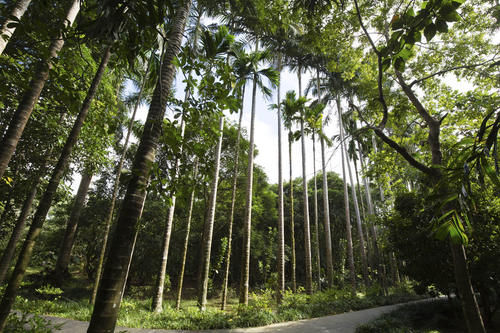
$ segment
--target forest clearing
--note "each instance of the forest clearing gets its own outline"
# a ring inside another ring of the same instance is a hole
[[[500,176],[499,148],[500,112],[500,3],[496,0],[65,0],[58,1],[0,0],[0,332],[57,332],[61,327],[45,318],[50,316],[88,322],[87,332],[114,332],[117,327],[181,330],[240,329],[321,317],[314,322],[335,322],[334,315],[407,302],[388,311],[372,309],[370,320],[360,321],[356,332],[483,333],[500,331]]]

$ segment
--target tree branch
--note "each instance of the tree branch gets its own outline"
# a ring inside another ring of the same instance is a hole
[[[419,79],[413,81],[409,84],[408,85],[409,88],[413,87],[413,86],[433,77],[445,74],[452,71],[460,69],[469,69],[482,66],[487,64],[488,63],[493,61],[495,59],[491,59],[480,63],[469,65],[465,65],[453,67],[439,71]]]
[[[383,77],[382,62],[382,56],[380,52],[376,47],[363,22],[357,0],[354,0],[357,16],[361,27],[371,46],[373,50],[377,56],[378,68],[378,76],[377,83],[378,87],[379,99],[383,109],[383,117],[379,125],[380,128],[385,128],[388,118],[388,107],[384,96],[382,84]]]

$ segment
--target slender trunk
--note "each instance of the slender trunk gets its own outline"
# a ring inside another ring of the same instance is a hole
[[[15,31],[17,26],[16,25],[9,27],[9,25],[20,21],[20,20],[24,14],[32,0],[18,0],[12,7],[10,12],[6,15],[7,19],[3,23],[2,27],[0,30],[0,55],[2,54],[9,40]],[[15,18],[15,20],[10,18]]]
[[[140,227],[140,224],[145,203],[147,196],[147,192],[144,197],[142,205],[139,216],[139,226],[136,230],[133,241],[131,253],[128,264],[127,263],[127,268],[124,280],[124,282],[122,290],[120,302],[122,301],[124,296],[128,280],[128,278],[135,248],[136,243]]]
[[[373,252],[374,265],[376,268],[377,272],[381,279],[380,259],[380,255],[378,246],[377,233],[374,224],[375,212],[372,198],[371,191],[367,177],[362,177],[365,190],[366,200],[368,208],[368,213],[369,217],[368,220],[369,230],[371,231],[371,235]],[[362,170],[366,170],[365,169],[364,161],[361,146],[358,141],[358,152]]]
[[[324,139],[320,138],[322,161],[322,167],[323,189],[323,202],[324,222],[325,242],[326,250],[327,272],[328,285],[330,288],[333,287],[334,274],[333,269],[333,258],[331,237],[330,222],[329,202],[328,185],[326,168],[325,147]]]
[[[305,288],[307,294],[312,294],[313,290],[312,285],[312,266],[311,249],[310,230],[309,215],[308,192],[307,186],[306,157],[305,139],[304,126],[304,112],[302,109],[301,114],[300,128],[301,134],[302,158],[302,172],[303,194],[303,202],[304,234],[305,262]],[[301,69],[300,65],[298,70],[299,92],[299,99],[301,96],[302,87],[301,84]]]
[[[61,34],[50,44],[48,52],[48,57],[40,63],[29,85],[28,89],[24,94],[11,120],[8,128],[0,144],[0,180],[2,178],[24,130],[26,124],[37,102],[46,82],[48,79],[50,70],[53,66],[53,60],[57,57],[58,53],[62,48],[64,44],[63,34]],[[64,27],[71,26],[75,19],[80,9],[80,0],[74,0],[66,15],[65,20]]]
[[[365,239],[367,263],[369,268],[370,268],[370,272],[374,269],[374,264],[372,250],[370,246],[371,242],[370,241],[369,228],[367,218],[366,210],[365,206],[361,187],[361,183],[359,177],[358,166],[357,161],[355,157],[353,157],[354,172],[356,179],[356,186],[360,205],[361,219],[363,223],[364,227],[363,229],[365,233]]]
[[[246,197],[245,216],[243,230],[243,244],[242,261],[240,281],[239,302],[241,304],[248,305],[249,276],[250,262],[251,225],[252,206],[253,184],[254,147],[255,137],[254,129],[256,100],[257,84],[257,74],[254,74],[253,80],[252,95],[251,120],[250,129],[250,138],[248,158]],[[256,42],[255,51],[258,51],[258,39]]]
[[[181,268],[179,275],[178,284],[176,304],[176,309],[179,310],[180,308],[182,293],[183,282],[186,262],[188,249],[190,232],[191,224],[195,195],[196,186],[194,183],[193,185],[190,198],[189,210],[186,227],[186,234],[184,242],[183,254]],[[195,163],[193,175],[193,180],[196,181],[198,168],[198,162],[196,159]]]
[[[163,308],[163,303],[164,285],[166,276],[166,272],[171,234],[176,204],[176,194],[173,193],[167,215],[162,244],[162,258],[159,267],[160,267],[157,278],[156,283],[154,296],[152,302],[152,311],[157,312],[162,312]],[[185,116],[183,111],[180,126],[180,132],[181,143],[179,153],[182,157],[183,147],[183,141],[185,133]],[[175,166],[172,178],[174,182],[177,180],[180,168],[180,157],[175,158]],[[201,14],[198,17],[195,29],[193,44],[196,48],[198,37],[197,31],[200,24]],[[190,96],[190,89],[187,88],[185,92],[185,102],[187,102]],[[191,77],[191,73],[189,73],[188,77]]]
[[[146,187],[154,160],[162,126],[166,106],[176,69],[173,61],[179,52],[184,31],[186,19],[190,10],[191,0],[186,0],[176,11],[172,27],[168,35],[168,48],[163,59],[160,74],[151,103],[148,115],[132,167],[134,172],[129,182],[127,190],[122,206],[106,264],[104,269],[88,331],[89,333],[100,332],[113,332],[119,310],[122,289],[126,272],[125,268],[130,258],[133,240],[146,191]]]
[[[122,153],[118,164],[117,173],[115,177],[112,196],[110,205],[106,215],[105,228],[97,267],[96,274],[91,297],[90,304],[95,304],[95,299],[97,295],[98,286],[100,281],[109,235],[113,218],[114,210],[118,195],[122,168],[125,160],[131,133],[132,133],[132,129],[140,102],[141,101],[148,74],[150,69],[154,54],[153,50],[146,68],[145,76],[142,80],[141,86],[139,90],[136,102],[128,125],[127,132]]]
[[[362,272],[365,286],[369,286],[369,281],[367,260],[365,248],[365,244],[363,231],[358,202],[357,198],[356,187],[353,181],[352,171],[351,169],[350,162],[348,156],[346,156],[346,161],[349,178],[351,185],[351,193],[355,210],[358,233],[360,244],[360,252],[361,256]],[[345,154],[347,155],[347,153],[344,142],[342,140],[342,148]],[[343,129],[340,130],[343,131]]]
[[[4,283],[7,273],[8,269],[14,255],[15,251],[16,245],[23,231],[28,217],[30,213],[33,202],[36,196],[37,191],[37,187],[40,181],[41,177],[40,176],[31,184],[32,188],[24,202],[21,212],[17,220],[8,243],[0,260],[0,285]]]
[[[230,263],[232,248],[232,235],[233,231],[234,215],[236,199],[237,181],[239,165],[239,150],[241,134],[241,128],[243,113],[244,96],[245,92],[245,86],[243,86],[242,89],[241,101],[242,105],[239,118],[235,152],[234,153],[234,163],[233,178],[232,191],[231,208],[229,224],[228,237],[228,246],[225,258],[225,268],[223,284],[221,304],[221,310],[225,310],[227,298],[227,292],[229,277],[230,267]]]
[[[278,265],[277,270],[278,276],[277,299],[279,305],[282,301],[285,290],[285,256],[284,223],[284,203],[283,186],[282,153],[282,125],[280,101],[281,74],[282,68],[282,55],[278,53],[278,64],[277,68],[279,77],[278,76],[277,97],[278,115],[277,119],[278,123],[278,243],[279,241],[278,250]]]
[[[3,329],[8,315],[14,302],[18,288],[22,281],[27,267],[29,263],[36,241],[40,233],[60,182],[68,164],[71,152],[76,143],[85,119],[90,109],[91,104],[103,75],[111,54],[111,47],[108,46],[102,58],[101,62],[97,71],[71,131],[63,148],[61,154],[52,174],[51,178],[49,182],[35,214],[29,231],[8,286],[6,290],[0,306],[0,331]]]
[[[224,120],[223,116],[220,116],[219,130],[220,132],[219,138],[216,150],[216,155],[214,173],[209,203],[209,216],[208,223],[205,224],[204,235],[204,241],[202,245],[202,273],[201,290],[199,290],[198,301],[198,306],[202,312],[206,309],[210,263],[213,229],[215,220],[215,216],[218,182],[219,178],[220,162],[224,124]]]
[[[321,290],[321,274],[320,251],[319,236],[318,215],[318,211],[317,188],[316,165],[316,154],[315,133],[314,130],[312,134],[313,146],[313,166],[314,188],[314,196],[313,200],[314,206],[314,240],[315,252],[317,271],[317,279],[318,289]]]
[[[81,212],[84,206],[85,200],[93,174],[87,170],[83,174],[81,180],[67,225],[67,226],[54,271],[54,276],[58,284],[61,284],[64,278],[68,273],[68,268],[71,256],[71,253],[75,238]]]
[[[333,264],[332,245],[331,241],[330,218],[329,206],[328,187],[327,174],[326,169],[325,148],[325,144],[324,140],[322,136],[320,136],[321,153],[322,163],[323,196],[323,208],[324,222],[325,244],[326,250],[327,272],[327,283],[329,288],[333,287],[333,281],[334,277],[333,268]],[[316,79],[318,100],[321,100],[320,72],[318,67],[316,74],[317,74]],[[321,132],[323,132],[323,123],[322,125]]]
[[[340,97],[338,95],[336,101],[338,110],[340,135],[341,145],[342,167],[343,180],[344,184],[344,200],[345,210],[346,226],[347,248],[347,254],[349,266],[351,283],[351,294],[355,296],[356,290],[356,276],[354,264],[353,248],[351,228],[349,203],[348,190],[347,179],[345,169],[345,154],[343,145],[344,138],[343,131],[342,118],[342,114],[340,101]]]
[[[294,220],[294,202],[293,187],[294,185],[292,173],[292,146],[291,131],[289,134],[289,162],[290,184],[290,224],[291,242],[292,258],[291,262],[292,268],[292,290],[294,294],[297,290],[296,277],[296,260],[295,243]]]

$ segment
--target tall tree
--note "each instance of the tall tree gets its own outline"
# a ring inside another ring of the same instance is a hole
[[[75,239],[80,217],[80,214],[84,206],[86,197],[93,175],[94,174],[88,169],[82,173],[81,180],[67,224],[66,230],[59,251],[54,272],[54,276],[58,284],[61,284],[65,276],[69,274],[68,270],[69,262],[70,264],[71,253]]]
[[[215,153],[215,163],[208,209],[209,210],[208,221],[206,221],[203,233],[202,256],[201,260],[202,264],[201,281],[198,292],[198,305],[201,311],[205,311],[206,307],[208,288],[209,273],[210,267],[210,258],[211,252],[213,231],[215,219],[215,213],[219,176],[221,152],[224,124],[224,117],[220,115],[219,126],[219,132],[220,130],[219,138]]]
[[[24,14],[32,0],[20,0],[15,2],[10,9],[10,12],[6,16],[6,21],[2,22],[2,26],[0,29],[0,55],[2,54],[9,40],[17,28],[17,24],[20,20]]]
[[[274,85],[277,80],[277,73],[270,67],[259,69],[260,63],[269,59],[269,52],[258,52],[258,39],[256,42],[255,51],[251,57],[249,65],[249,73],[253,78],[252,99],[250,131],[250,144],[248,156],[248,162],[246,196],[245,214],[243,230],[243,235],[244,239],[243,244],[241,273],[240,280],[240,288],[239,303],[247,305],[248,303],[249,278],[250,258],[251,224],[252,226],[252,207],[254,156],[254,149],[255,135],[254,130],[256,102],[257,87],[259,87],[265,95],[270,95],[270,90],[264,85],[263,80],[264,77],[268,78]]]
[[[9,314],[17,294],[17,291],[23,279],[33,251],[34,246],[42,228],[56,192],[65,170],[68,165],[71,153],[76,143],[86,117],[90,109],[92,101],[97,92],[97,89],[102,78],[111,55],[111,46],[107,46],[105,50],[86,97],[64,146],[58,161],[54,169],[50,180],[39,204],[20,254],[17,263],[6,290],[0,305],[0,331],[4,328],[8,314]]]
[[[192,186],[190,198],[188,215],[186,225],[186,233],[184,241],[181,269],[179,273],[178,283],[177,287],[176,308],[178,311],[180,308],[181,300],[182,296],[182,292],[186,262],[188,249],[192,217],[193,213],[193,209],[195,197],[196,187],[196,182],[198,170],[198,161],[196,158],[195,162],[193,174],[193,178],[194,182]]]
[[[11,120],[8,128],[0,144],[0,179],[3,177],[13,154],[30,116],[49,77],[49,73],[53,66],[53,61],[57,56],[64,44],[63,31],[60,34],[50,45],[48,51],[48,57],[40,63],[27,89],[19,103],[18,107]],[[62,31],[72,25],[80,9],[80,0],[74,0],[69,8],[63,21]]]
[[[181,2],[176,10],[172,25],[167,37],[168,48],[162,60],[162,64],[160,73],[136,155],[134,159],[132,170],[135,170],[130,180],[117,223],[116,232],[111,245],[109,255],[103,273],[89,327],[88,332],[113,332],[119,309],[122,289],[126,272],[125,268],[130,258],[134,236],[146,191],[145,187],[150,176],[151,166],[154,161],[167,101],[170,94],[175,71],[174,59],[179,53],[186,21],[191,4],[191,0],[186,0]]]
[[[356,275],[354,263],[354,259],[351,227],[350,216],[349,202],[348,189],[347,179],[345,169],[345,160],[344,137],[342,119],[342,114],[340,97],[338,95],[336,101],[338,111],[340,136],[339,136],[341,143],[342,169],[343,178],[344,186],[344,198],[346,225],[347,250],[347,254],[349,266],[351,285],[351,294],[355,296],[356,288]]]

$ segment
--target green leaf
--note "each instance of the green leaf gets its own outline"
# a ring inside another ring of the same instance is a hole
[[[425,37],[428,43],[436,34],[437,30],[437,29],[436,25],[433,23],[431,23],[431,24],[425,27],[424,32]]]
[[[437,19],[435,23],[437,30],[438,31],[444,33],[448,32],[448,26],[445,20]]]
[[[443,18],[448,22],[455,22],[460,20],[461,18],[459,14],[454,10],[444,15],[443,14]]]
[[[385,58],[382,62],[382,71],[386,71],[389,67],[391,63],[391,58]]]
[[[401,72],[403,72],[405,68],[405,60],[400,57],[395,58],[395,59],[393,64],[395,69]]]

